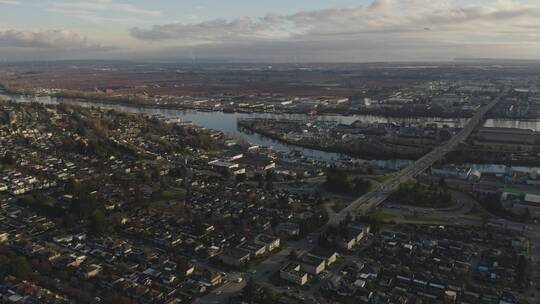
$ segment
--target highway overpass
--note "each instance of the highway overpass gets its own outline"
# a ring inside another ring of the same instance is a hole
[[[365,194],[354,201],[349,205],[338,213],[333,214],[329,220],[329,225],[336,225],[345,219],[348,214],[353,216],[366,214],[370,210],[378,206],[388,198],[392,193],[398,189],[399,185],[415,177],[430,167],[436,162],[441,159],[448,153],[458,147],[459,144],[464,143],[473,131],[484,124],[486,114],[500,102],[508,93],[510,89],[506,87],[494,100],[487,105],[479,109],[463,128],[453,137],[443,145],[439,146],[410,165],[393,175],[392,178],[381,184],[375,189]]]

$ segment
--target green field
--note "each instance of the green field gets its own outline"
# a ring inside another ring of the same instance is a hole
[[[536,191],[519,189],[515,188],[507,187],[502,191],[507,192],[516,195],[524,195],[528,194],[535,195],[540,195],[540,191]]]
[[[383,222],[384,221],[392,220],[395,216],[391,214],[387,213],[380,209],[378,209],[376,210],[371,211],[366,215],[370,217],[371,217],[377,221]]]
[[[184,199],[187,192],[183,189],[173,188],[168,188],[166,189],[162,189],[157,191],[152,194],[153,199],[156,200],[175,200]]]

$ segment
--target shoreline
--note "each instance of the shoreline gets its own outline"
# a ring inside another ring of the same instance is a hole
[[[452,112],[420,110],[412,110],[415,112],[408,112],[411,107],[404,106],[397,108],[386,108],[382,107],[355,109],[354,110],[343,108],[300,109],[296,110],[290,109],[268,110],[257,108],[248,108],[238,107],[230,108],[221,106],[215,107],[205,107],[181,104],[177,103],[167,104],[158,104],[153,101],[140,98],[130,99],[130,96],[82,96],[85,94],[104,94],[76,91],[67,91],[48,94],[40,94],[31,91],[34,89],[12,89],[0,82],[0,91],[4,91],[9,95],[18,95],[28,97],[49,97],[63,99],[72,99],[76,101],[145,108],[152,108],[168,110],[191,110],[203,112],[216,112],[246,114],[254,113],[261,114],[309,115],[314,112],[313,116],[343,116],[347,117],[356,116],[368,116],[392,118],[407,119],[437,118],[444,119],[469,119],[474,115],[474,111],[470,110],[457,110]],[[539,117],[529,115],[513,116],[492,112],[487,115],[487,119],[517,120],[534,122],[539,121]]]
[[[327,147],[323,147],[312,144],[303,143],[299,142],[294,142],[283,138],[276,134],[257,129],[252,127],[241,120],[240,119],[237,123],[240,127],[253,133],[261,135],[272,139],[288,145],[311,149],[326,152],[346,155],[350,157],[363,159],[370,160],[381,160],[379,159],[387,160],[394,159],[411,160],[415,160],[423,156],[426,153],[419,153],[414,155],[408,154],[397,154],[383,153],[379,150],[372,150],[377,152],[370,153],[364,152],[356,152],[343,149],[335,146]]]
[[[367,160],[389,160],[394,159],[411,160],[415,160],[420,158],[427,153],[420,153],[413,157],[409,154],[394,154],[383,152],[379,149],[371,149],[371,151],[376,151],[378,152],[366,153],[349,151],[343,150],[338,147],[321,147],[314,144],[310,144],[295,142],[285,139],[274,133],[254,128],[246,122],[250,119],[244,121],[238,120],[238,126],[250,132],[273,139],[287,145],[333,153],[346,155],[346,156],[354,158],[359,158]],[[491,159],[483,161],[483,159],[471,154],[467,158],[463,159],[452,158],[454,152],[451,152],[447,158],[452,161],[456,161],[460,163],[491,164],[507,164],[507,160],[503,159]],[[515,160],[513,165],[531,167],[540,166],[540,163],[530,160],[522,159],[520,160]],[[474,153],[474,151],[465,151],[465,153]]]
[[[0,89],[11,95],[18,95],[28,97],[32,97],[47,96],[62,99],[71,99],[81,102],[86,102],[146,108],[152,108],[172,110],[192,110],[204,112],[215,112],[247,114],[252,113],[263,114],[267,114],[308,115],[314,110],[308,109],[295,111],[293,110],[268,110],[253,108],[247,108],[201,107],[177,104],[159,104],[134,100],[130,100],[124,97],[88,96],[80,96],[79,94],[57,93],[44,95],[29,93],[25,91],[10,89],[0,84]],[[458,113],[430,112],[420,111],[403,115],[403,109],[388,110],[388,109],[375,108],[375,109],[354,110],[326,109],[318,109],[314,117],[319,116],[345,116],[349,117],[357,115],[361,115],[396,118],[406,119],[429,118],[454,119],[467,119],[472,117],[472,113],[462,112]]]
[[[82,102],[145,108],[151,108],[167,110],[190,110],[204,112],[219,112],[235,114],[248,114],[253,113],[257,114],[296,115],[310,115],[313,109],[300,110],[296,111],[292,110],[267,110],[255,108],[245,108],[201,107],[179,104],[160,104],[142,101],[143,100],[129,100],[129,97],[85,96],[80,96],[79,93],[72,94],[66,93],[57,93],[42,95],[19,90],[13,90],[0,84],[0,89],[10,95],[18,95],[28,97],[49,97],[61,99],[72,99],[75,101]],[[311,116],[343,116],[348,117],[365,115],[366,116],[406,119],[438,118],[443,119],[469,119],[474,113],[470,111],[446,112],[433,112],[419,111],[412,113],[410,112],[405,115],[403,113],[406,108],[392,109],[375,108],[358,110],[338,109],[319,109]],[[534,122],[539,120],[537,117],[526,116],[516,117],[511,117],[507,115],[488,115],[487,119],[517,120]]]

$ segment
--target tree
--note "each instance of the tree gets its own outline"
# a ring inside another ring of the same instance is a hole
[[[81,219],[88,219],[92,214],[97,207],[97,205],[93,196],[87,194],[83,194],[74,198],[71,207],[72,211]]]
[[[267,180],[266,185],[266,190],[271,191],[274,189],[273,183],[272,180]]]
[[[297,254],[296,250],[291,250],[288,256],[289,260],[293,261],[297,259],[298,259],[298,252]]]
[[[526,258],[522,255],[520,255],[516,266],[516,274],[515,278],[516,282],[519,286],[523,286],[526,284],[527,280],[527,263],[528,265]]]
[[[100,210],[95,210],[92,214],[90,218],[90,223],[89,230],[90,228],[90,233],[96,235],[102,235],[106,232],[106,228],[108,227],[105,216]]]
[[[367,180],[360,178],[356,178],[354,182],[354,186],[356,194],[363,194],[367,192],[371,186],[371,182],[368,180]]]
[[[29,279],[29,277],[31,273],[31,269],[29,264],[25,257],[20,256],[15,258],[11,261],[11,273],[16,277],[23,280]]]
[[[2,159],[2,164],[3,164],[7,166],[12,166],[16,164],[16,158],[14,154],[10,151],[7,151]]]
[[[326,186],[329,191],[337,193],[348,194],[352,192],[354,187],[349,178],[347,173],[343,171],[338,170],[333,167],[327,171],[326,180]]]
[[[177,261],[176,262],[176,267],[180,278],[184,278],[186,276],[186,272],[191,266],[187,258],[185,257],[179,257]]]
[[[439,180],[439,187],[444,188],[448,187],[447,186],[444,176],[443,178],[442,176]]]
[[[256,297],[257,289],[257,287],[253,279],[254,278],[250,278],[246,284],[246,285],[242,291],[243,300],[247,302],[248,303],[253,303]]]
[[[264,188],[264,184],[265,185],[263,176],[261,174],[257,173],[255,177],[258,182],[258,187],[260,188]]]
[[[240,174],[236,175],[236,182],[239,183],[244,182],[246,179],[246,175],[244,174]]]
[[[350,212],[347,212],[346,217],[344,221],[344,224],[347,225],[351,223],[353,219],[353,218]]]
[[[272,170],[268,170],[266,173],[266,177],[265,178],[267,182],[271,181],[270,182],[274,180],[275,176],[274,172]]]

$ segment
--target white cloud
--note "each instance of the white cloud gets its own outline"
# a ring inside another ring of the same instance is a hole
[[[111,0],[95,0],[85,1],[76,0],[72,1],[65,1],[53,2],[50,7],[51,10],[61,10],[65,13],[70,11],[77,15],[83,11],[87,14],[94,13],[115,13],[144,16],[156,17],[161,15],[161,11],[155,10],[145,9],[129,3],[118,2]]]
[[[196,16],[187,17],[181,22],[143,26],[154,23],[163,13],[152,6],[135,5],[128,0],[47,0],[43,6],[50,14],[67,15],[100,25],[81,30],[93,39],[120,46],[113,52],[103,52],[106,48],[73,31],[32,31],[0,30],[0,58],[9,47],[17,49],[11,53],[26,51],[61,56],[56,50],[70,50],[71,54],[83,56],[92,49],[102,58],[109,56],[167,58],[190,57],[193,53],[200,57],[206,57],[264,61],[354,61],[377,60],[435,60],[459,57],[483,57],[540,58],[540,1],[496,0],[374,0],[366,5],[344,6],[318,10],[304,11],[286,15],[271,14],[261,17],[240,16],[234,19],[219,19],[202,21],[203,12],[211,8],[199,7]],[[18,0],[0,0],[0,4],[16,4],[27,1]],[[119,34],[126,26],[131,28],[128,33]],[[109,29],[106,33],[102,32],[103,27]]]
[[[180,47],[197,46],[197,51],[204,51],[206,44],[209,54],[218,48],[233,54],[235,48],[243,56],[253,55],[254,51],[242,52],[250,48],[260,52],[257,56],[270,53],[267,49],[273,49],[272,57],[277,52],[287,54],[302,50],[312,56],[316,56],[317,51],[304,46],[316,46],[325,51],[325,59],[331,53],[343,55],[353,59],[355,53],[365,55],[365,51],[396,54],[400,48],[404,52],[400,57],[423,56],[430,54],[433,58],[444,54],[448,56],[450,50],[463,57],[465,51],[476,52],[484,52],[491,47],[499,48],[509,54],[517,47],[530,46],[530,55],[538,54],[538,43],[540,36],[540,4],[523,4],[509,0],[501,0],[486,4],[470,4],[449,0],[375,0],[371,4],[345,7],[339,7],[315,11],[304,11],[289,15],[270,15],[260,18],[240,17],[233,20],[214,20],[198,23],[179,23],[156,25],[150,28],[131,28],[131,35],[139,40],[152,41],[156,44]],[[397,51],[392,52],[387,48],[393,48]]]
[[[111,49],[101,45],[89,42],[87,38],[79,33],[68,30],[27,31],[9,30],[0,30],[0,48],[19,48],[42,49],[76,50],[102,50]]]
[[[157,10],[144,9],[129,3],[118,2],[113,0],[92,0],[84,1],[76,0],[74,1],[56,1],[51,3],[47,9],[48,12],[57,13],[73,16],[83,20],[96,23],[110,22],[117,23],[137,23],[141,17],[157,17],[162,15],[161,11]]]
[[[16,0],[0,0],[0,5],[4,4],[9,5],[18,5],[23,4],[20,1]]]

